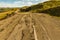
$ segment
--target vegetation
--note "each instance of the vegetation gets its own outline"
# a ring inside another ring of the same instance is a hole
[[[48,13],[53,16],[60,16],[60,6],[52,8],[45,10],[41,11],[41,13]]]
[[[0,20],[5,19],[13,15],[14,15],[16,14],[12,11],[8,12],[0,13]]]
[[[15,10],[18,8],[0,8],[0,20],[5,19],[8,17],[9,17],[15,14]]]
[[[29,7],[24,9],[22,7],[21,11],[24,12],[30,12],[28,11],[40,13],[42,12],[43,13],[48,13],[52,15],[59,16],[60,16],[60,11],[59,13],[60,7],[60,1],[47,1],[47,2],[36,4],[38,5],[33,5]]]
[[[47,1],[47,2],[36,4],[38,5],[33,5],[29,7],[27,6],[20,8],[0,8],[0,20],[3,19],[4,19],[12,15],[14,15],[16,10],[19,9],[20,9],[20,12],[30,12],[28,11],[35,13],[45,13],[55,16],[60,16],[60,10],[59,12],[60,8],[60,1]]]
[[[1,13],[0,16],[0,20],[6,17],[8,15]]]

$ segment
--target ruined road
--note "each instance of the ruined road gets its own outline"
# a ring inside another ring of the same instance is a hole
[[[25,14],[16,14],[13,16],[4,20],[0,21],[0,40],[60,40],[60,20],[58,20],[50,16],[45,14],[33,13],[29,13]]]

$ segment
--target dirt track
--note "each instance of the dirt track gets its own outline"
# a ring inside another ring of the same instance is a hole
[[[54,18],[52,18],[52,17],[45,14],[37,14],[39,13],[35,14],[37,13],[32,14],[28,13],[30,14],[17,14],[7,19],[0,21],[0,40],[60,40],[60,21],[59,21]]]

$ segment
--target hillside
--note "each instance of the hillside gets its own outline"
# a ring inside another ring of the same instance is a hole
[[[43,11],[46,11],[47,10],[49,14],[51,14],[51,15],[60,16],[60,12],[59,11],[60,10],[60,1],[47,1],[48,2],[40,3],[36,5],[33,5],[29,7],[24,9],[22,8],[22,9],[20,9],[22,12],[28,12],[29,11],[33,12],[33,13],[41,13],[42,12],[43,13]],[[44,13],[47,13],[47,12],[44,12]],[[57,13],[57,15],[56,14]],[[50,9],[50,10],[49,10]],[[53,12],[53,13],[52,13]],[[59,12],[59,13],[58,12]]]
[[[0,20],[2,20],[10,17],[16,14],[15,11],[19,8],[0,8]]]
[[[49,14],[55,16],[60,16],[60,10],[59,12],[60,8],[60,1],[45,1],[47,2],[36,4],[38,5],[27,6],[21,7],[23,8],[0,8],[0,20],[3,19],[7,18],[7,17],[12,15],[16,13],[13,13],[18,9],[19,10],[20,9],[20,12],[26,12],[39,13],[44,13]]]

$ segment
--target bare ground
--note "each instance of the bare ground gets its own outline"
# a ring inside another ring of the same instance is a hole
[[[60,20],[58,20],[46,14],[33,13],[29,13],[27,14],[17,14],[11,17],[4,20],[0,21],[0,40],[60,40]]]

